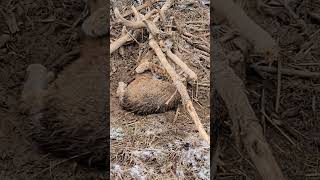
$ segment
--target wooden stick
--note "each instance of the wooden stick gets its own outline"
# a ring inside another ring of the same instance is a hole
[[[130,40],[132,40],[132,39],[128,33],[126,35],[122,36],[121,37],[110,44],[110,54],[111,54],[123,45]]]
[[[165,52],[168,57],[178,65],[179,65],[184,72],[193,80],[197,80],[197,75],[182,61],[177,55],[173,54],[171,50],[170,49],[166,49]]]
[[[166,0],[165,4],[163,5],[159,12],[160,16],[162,21],[165,22],[166,20],[165,11],[167,11],[172,5],[173,4],[174,0]]]
[[[316,72],[312,72],[306,71],[297,70],[285,68],[280,68],[280,70],[283,75],[296,76],[307,78],[320,78],[320,73]],[[262,66],[256,65],[251,65],[252,68],[257,71],[262,71],[272,73],[277,73],[277,68],[273,67]]]
[[[156,3],[160,1],[161,0],[150,0],[152,1],[148,1],[141,5],[135,8],[139,11]],[[128,11],[124,13],[122,17],[125,17],[130,15],[134,12],[132,11]]]
[[[281,71],[282,67],[281,65],[281,61],[278,61],[277,77],[277,92],[276,96],[275,109],[276,113],[279,113],[280,104],[281,90]]]
[[[193,119],[200,134],[208,143],[210,143],[210,139],[208,135],[204,129],[202,124],[194,108],[190,97],[186,88],[182,82],[180,77],[179,76],[172,67],[167,60],[164,53],[162,51],[155,39],[151,36],[149,43],[150,46],[154,51],[158,57],[162,65],[166,70],[173,81],[173,83],[176,87],[181,96],[182,100],[182,102],[184,105],[187,111],[191,117]]]
[[[116,18],[124,25],[128,27],[135,28],[144,28],[145,26],[145,24],[141,21],[137,21],[133,22],[126,19],[122,17],[119,10],[117,9],[119,8],[115,8],[114,11]]]
[[[278,165],[273,155],[269,145],[263,135],[263,131],[258,119],[248,99],[242,80],[237,76],[233,70],[228,64],[228,60],[225,54],[221,51],[222,47],[217,44],[219,43],[213,43],[214,48],[220,49],[214,53],[214,59],[215,59],[213,67],[213,78],[214,86],[217,90],[218,94],[222,97],[228,109],[230,117],[234,123],[238,123],[240,127],[240,133],[242,141],[251,159],[254,163],[263,180],[285,180],[281,170]]]
[[[146,25],[141,19],[143,19],[141,18],[148,19],[154,14],[158,11],[155,9],[151,11],[144,15],[144,16],[139,13],[138,13],[137,9],[133,6],[131,8],[134,13],[137,20],[135,21],[130,21],[128,20],[123,17],[117,7],[116,9],[115,7],[114,12],[116,17],[121,23],[127,27],[135,28],[135,29],[139,28],[143,28],[147,26]]]

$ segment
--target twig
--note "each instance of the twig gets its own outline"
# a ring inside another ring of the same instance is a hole
[[[177,55],[173,54],[171,50],[170,49],[166,49],[165,52],[168,57],[178,65],[179,65],[184,72],[193,80],[197,80],[197,75],[182,61]]]
[[[285,133],[283,131],[279,126],[275,123],[274,122],[265,112],[262,112],[263,114],[270,123],[284,136],[291,144],[296,145],[292,139]]]
[[[278,114],[279,112],[280,101],[281,91],[281,67],[282,69],[281,61],[278,61],[277,77],[277,92],[276,97],[275,110]]]
[[[132,38],[130,34],[131,33],[127,33],[123,36],[121,36],[121,37],[110,44],[110,54],[111,54],[115,51],[120,47],[126,43],[127,42],[131,40],[132,40]]]
[[[199,49],[204,51],[208,53],[210,53],[210,48],[207,47],[203,45],[196,43],[195,43],[191,40],[185,36],[182,35],[181,37],[188,43]]]
[[[33,179],[37,177],[41,174],[47,171],[53,169],[51,168],[57,167],[57,166],[69,161],[75,159],[84,155],[90,154],[88,153],[90,152],[86,152],[78,155],[76,155],[72,157],[61,161],[56,163],[56,164],[53,165],[48,167],[49,168],[46,168],[34,175],[32,178]]]
[[[296,70],[285,68],[281,68],[280,70],[282,75],[296,76],[308,78],[320,78],[320,73],[316,72],[312,72]],[[262,71],[272,73],[277,73],[277,68],[273,67],[264,66],[254,65],[249,66],[257,71]]]
[[[152,1],[148,1],[141,5],[135,8],[139,11],[156,3],[160,1],[161,0],[150,0]],[[130,15],[134,12],[130,11],[128,11],[124,13],[122,17],[125,17]]]
[[[145,27],[145,24],[141,21],[137,21],[133,22],[126,19],[121,16],[123,15],[121,15],[119,10],[117,9],[119,8],[115,8],[114,11],[116,18],[121,21],[122,24],[128,27],[135,28],[141,28]]]
[[[160,16],[162,21],[165,22],[166,20],[165,11],[167,11],[172,5],[173,4],[174,0],[166,0],[165,4],[163,5],[159,12]]]
[[[142,20],[138,20],[143,18],[142,17],[146,18],[144,19],[149,19],[152,15],[156,13],[158,11],[154,10],[149,12],[145,15],[144,16],[139,14],[137,10],[133,6],[131,7],[134,11],[136,15],[137,14],[139,15],[135,17],[138,19],[136,21],[130,21],[126,19],[123,17],[117,7],[116,9],[115,7],[114,11],[116,18],[124,25],[128,27],[135,28],[135,29],[139,28],[143,28],[147,26],[145,24]],[[141,15],[141,18],[140,17]]]

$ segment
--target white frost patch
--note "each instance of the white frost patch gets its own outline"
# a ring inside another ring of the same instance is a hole
[[[122,140],[123,136],[124,136],[122,128],[111,128],[110,131],[110,138],[113,140]]]
[[[122,173],[123,171],[120,165],[116,164],[112,164],[111,167],[111,172],[114,173]]]
[[[189,137],[191,138],[187,138],[184,142],[177,141],[174,143],[178,146],[184,145],[185,143],[184,148],[181,149],[181,165],[188,166],[190,166],[193,173],[195,175],[200,179],[205,180],[210,179],[210,147],[204,140],[196,139],[194,138],[196,137]],[[183,177],[183,171],[178,167],[176,172],[177,176]],[[185,145],[188,144],[187,146]]]
[[[135,165],[135,166],[129,169],[130,173],[131,176],[136,178],[140,178],[140,180],[145,180],[146,178],[144,174],[145,170],[145,169],[140,167],[139,165]]]
[[[163,152],[159,149],[142,149],[144,150],[139,150],[131,151],[131,153],[135,156],[139,158],[142,158],[143,160],[147,160],[151,158],[155,158],[161,155],[163,155]]]

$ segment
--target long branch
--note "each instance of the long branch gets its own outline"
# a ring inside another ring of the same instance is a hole
[[[154,51],[158,57],[162,65],[166,70],[173,81],[173,83],[176,87],[181,96],[182,100],[183,103],[187,111],[193,120],[201,136],[209,143],[210,143],[210,138],[204,129],[199,117],[198,116],[196,112],[186,88],[180,79],[179,75],[177,74],[173,68],[169,63],[166,58],[165,54],[164,54],[156,41],[152,36],[149,41],[150,46]]]

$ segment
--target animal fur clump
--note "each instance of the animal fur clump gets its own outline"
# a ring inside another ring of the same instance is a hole
[[[122,94],[117,94],[119,95],[120,103],[123,109],[133,112],[137,114],[145,115],[155,113],[160,113],[176,108],[180,101],[180,96],[175,87],[172,83],[165,81],[157,79],[150,74],[146,73],[142,73],[144,74],[139,74],[135,76],[133,80],[126,86],[119,86],[119,88],[123,88],[122,90],[118,88],[118,92],[122,92]]]
[[[100,58],[80,59],[76,61],[70,66],[66,68],[48,88],[47,93],[43,102],[44,107],[35,113],[29,115],[25,122],[28,130],[28,134],[31,134],[31,138],[38,143],[42,150],[49,152],[57,156],[68,158],[74,157],[75,160],[99,167],[105,167],[106,163],[108,146],[109,130],[106,123],[108,102],[106,101],[107,97],[107,87],[105,83],[106,79],[105,64],[103,57]]]

